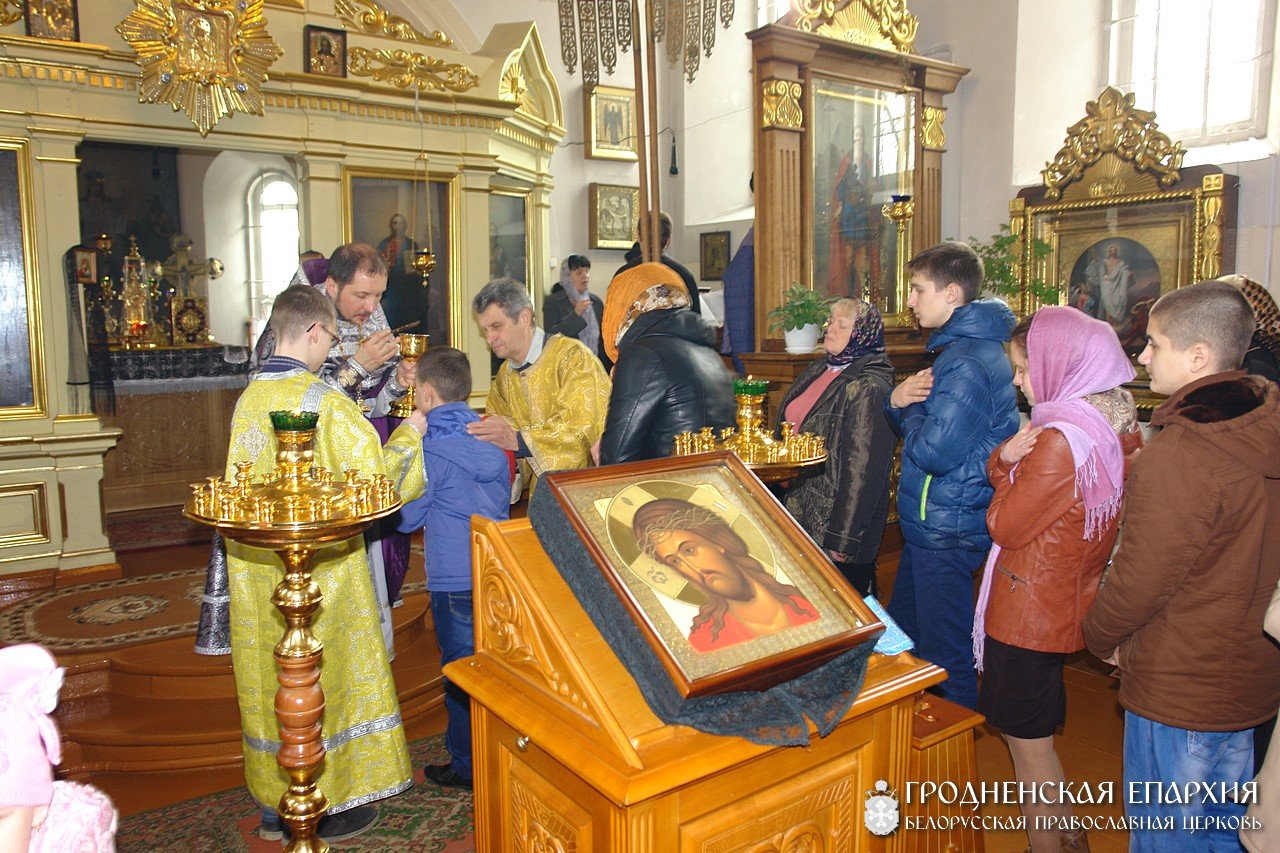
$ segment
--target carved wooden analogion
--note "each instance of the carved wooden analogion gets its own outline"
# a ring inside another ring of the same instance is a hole
[[[498,523],[477,519],[473,528],[473,563],[476,573],[477,654],[446,666],[446,674],[472,696],[476,844],[479,851],[680,851],[902,850],[902,836],[879,839],[864,827],[864,795],[880,778],[902,791],[907,772],[915,701],[921,689],[941,679],[942,671],[907,654],[872,657],[863,691],[845,720],[826,738],[815,737],[808,748],[773,748],[662,723],[647,706],[638,689],[545,554],[526,519]]]

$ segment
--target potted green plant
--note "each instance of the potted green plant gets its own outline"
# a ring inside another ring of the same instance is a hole
[[[786,352],[796,354],[809,354],[816,348],[820,325],[827,320],[829,307],[836,299],[824,296],[813,290],[794,283],[782,293],[783,303],[769,311],[768,316],[773,319],[769,326],[770,331],[783,331]]]
[[[1019,236],[1012,234],[1007,223],[1002,223],[996,232],[986,241],[971,236],[968,241],[983,263],[984,279],[984,290],[1000,297],[1014,304],[1021,297],[1022,281],[1016,267],[1021,263],[1021,241]],[[1040,304],[1057,304],[1061,293],[1060,288],[1047,282],[1042,278],[1035,276],[1027,282],[1027,293]],[[1052,253],[1053,245],[1032,236],[1030,246],[1033,271],[1040,269],[1042,261]]]

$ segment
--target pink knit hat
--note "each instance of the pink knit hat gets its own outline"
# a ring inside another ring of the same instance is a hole
[[[0,649],[0,806],[40,806],[50,804],[53,788],[52,765],[61,761],[61,744],[57,729],[49,714],[55,708],[64,673],[50,653],[39,645],[25,644]]]

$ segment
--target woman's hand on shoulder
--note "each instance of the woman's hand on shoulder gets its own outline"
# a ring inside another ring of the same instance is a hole
[[[1005,465],[1015,465],[1022,461],[1034,449],[1037,438],[1044,428],[1031,426],[1028,422],[1001,446],[999,458]]]

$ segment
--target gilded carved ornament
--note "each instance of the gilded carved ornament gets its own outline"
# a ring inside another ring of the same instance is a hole
[[[1210,174],[1202,179],[1199,217],[1200,219],[1198,280],[1216,279],[1221,273],[1221,263],[1223,232],[1223,220],[1222,216],[1224,180],[1222,174]]]
[[[919,20],[907,10],[906,0],[795,0],[792,13],[785,19],[800,31],[813,33],[851,43],[906,52],[912,51]]]
[[[15,23],[23,19],[23,0],[0,0],[0,26],[4,26]]]
[[[1161,187],[1168,187],[1179,179],[1179,169],[1185,152],[1183,147],[1158,130],[1154,112],[1134,108],[1135,96],[1108,85],[1097,99],[1086,104],[1086,116],[1068,129],[1064,145],[1042,173],[1047,199],[1059,199],[1065,187],[1082,176],[1087,168],[1109,153],[1133,164],[1136,170],[1154,173]],[[1100,187],[1098,191],[1106,195],[1107,187]]]
[[[413,87],[420,90],[464,92],[479,85],[479,77],[466,66],[402,49],[385,50],[356,47],[348,51],[348,73],[356,76],[369,77],[402,89]]]
[[[794,130],[803,130],[804,115],[800,102],[803,91],[802,85],[798,82],[778,79],[772,79],[762,82],[762,125],[766,128],[773,127]]]
[[[237,112],[263,115],[262,83],[267,79],[266,69],[284,53],[267,31],[262,0],[135,0],[136,8],[115,28],[134,51],[136,64],[142,69],[139,91],[140,103],[168,103],[175,111],[184,110],[203,137],[223,116]]]
[[[498,93],[500,98],[505,101],[516,104],[519,109],[526,109],[528,89],[523,76],[519,53],[510,59],[501,76]]]
[[[334,12],[346,28],[367,34],[440,47],[451,47],[454,41],[438,30],[426,35],[415,28],[408,20],[390,13],[373,0],[334,0]]]
[[[924,148],[932,150],[945,150],[946,139],[943,125],[946,115],[945,108],[926,106],[923,108],[922,143]]]

